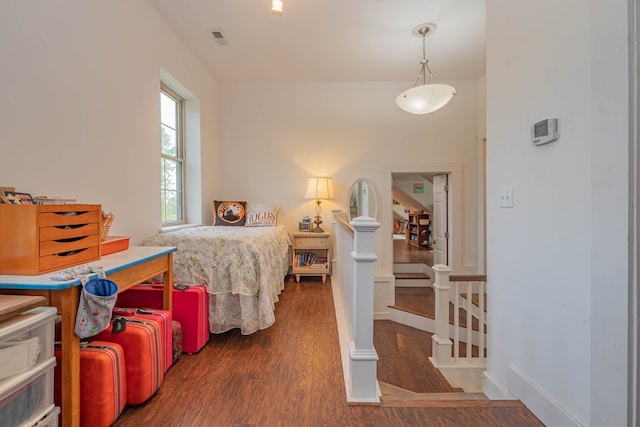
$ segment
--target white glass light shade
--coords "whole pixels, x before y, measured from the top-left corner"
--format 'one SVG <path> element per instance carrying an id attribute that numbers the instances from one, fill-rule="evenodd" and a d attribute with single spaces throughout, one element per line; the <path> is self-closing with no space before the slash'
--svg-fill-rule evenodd
<path id="1" fill-rule="evenodd" d="M 320 199 L 331 200 L 335 198 L 333 184 L 333 179 L 328 177 L 315 177 L 308 179 L 308 184 L 307 191 L 305 195 L 305 199 Z"/>
<path id="2" fill-rule="evenodd" d="M 447 104 L 455 94 L 455 89 L 451 86 L 445 84 L 435 83 L 431 83 L 411 88 L 401 93 L 396 99 L 396 104 L 402 109 L 410 113 L 417 114 L 426 114 L 437 110 Z"/>

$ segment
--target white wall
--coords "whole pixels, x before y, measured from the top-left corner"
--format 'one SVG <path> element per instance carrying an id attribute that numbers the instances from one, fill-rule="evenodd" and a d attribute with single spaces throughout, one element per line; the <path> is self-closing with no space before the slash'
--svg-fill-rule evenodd
<path id="1" fill-rule="evenodd" d="M 393 177 L 393 183 L 399 188 L 421 204 L 431 212 L 433 208 L 433 184 L 420 175 L 411 175 L 407 176 L 399 175 Z M 417 183 L 422 184 L 424 189 L 424 193 L 414 193 L 414 184 Z"/>
<path id="2" fill-rule="evenodd" d="M 331 209 L 338 208 L 346 210 L 348 189 L 356 179 L 366 178 L 372 181 L 380 196 L 381 210 L 379 219 L 381 227 L 376 234 L 377 252 L 381 258 L 376 264 L 377 274 L 392 274 L 392 230 L 391 185 L 383 180 L 381 172 L 391 165 L 446 162 L 459 162 L 464 168 L 464 244 L 469 263 L 477 265 L 477 196 L 475 189 L 478 178 L 476 140 L 477 124 L 476 81 L 452 82 L 458 93 L 447 106 L 429 115 L 417 116 L 403 112 L 394 103 L 395 97 L 408 83 L 302 83 L 280 84 L 231 84 L 222 86 L 223 193 L 219 197 L 278 203 L 281 207 L 279 221 L 296 231 L 299 219 L 305 215 L 313 215 L 314 201 L 303 199 L 308 176 L 333 176 L 336 189 L 336 200 L 323 202 L 325 228 L 331 230 Z"/>
<path id="3" fill-rule="evenodd" d="M 178 80 L 196 97 L 202 120 L 200 127 L 202 158 L 200 198 L 210 200 L 219 187 L 218 84 L 201 63 L 172 31 L 151 5 L 145 1 L 88 2 L 79 0 L 37 1 L 3 0 L 0 4 L 0 86 L 4 101 L 0 105 L 0 185 L 14 186 L 33 195 L 58 196 L 77 199 L 81 203 L 98 203 L 116 216 L 109 234 L 132 236 L 132 244 L 160 228 L 159 156 L 159 86 L 161 70 Z M 194 213 L 196 217 L 210 215 L 209 210 Z"/>
<path id="4" fill-rule="evenodd" d="M 498 387 L 518 397 L 548 425 L 626 425 L 627 327 L 627 153 L 627 38 L 626 1 L 618 0 L 513 2 L 502 0 L 487 2 L 488 278 L 490 333 L 488 379 Z M 530 124 L 547 117 L 559 118 L 561 138 L 555 143 L 538 147 L 530 146 Z M 498 189 L 503 186 L 514 186 L 514 209 L 498 209 Z"/>

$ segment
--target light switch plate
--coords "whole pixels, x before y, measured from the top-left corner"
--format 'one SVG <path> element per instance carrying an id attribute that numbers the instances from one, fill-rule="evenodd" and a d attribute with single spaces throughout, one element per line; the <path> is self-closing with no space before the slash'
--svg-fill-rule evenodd
<path id="1" fill-rule="evenodd" d="M 513 187 L 511 186 L 499 187 L 499 208 L 514 208 L 513 195 Z"/>

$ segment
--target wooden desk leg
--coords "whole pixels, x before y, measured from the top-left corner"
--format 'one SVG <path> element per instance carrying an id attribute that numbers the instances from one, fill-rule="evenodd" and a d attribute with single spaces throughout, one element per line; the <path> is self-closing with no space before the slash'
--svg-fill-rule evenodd
<path id="1" fill-rule="evenodd" d="M 51 292 L 51 302 L 62 316 L 61 335 L 62 344 L 61 371 L 61 397 L 62 427 L 78 427 L 80 423 L 80 346 L 79 339 L 74 332 L 74 328 L 80 293 L 80 286 L 74 286 L 67 289 Z"/>
<path id="2" fill-rule="evenodd" d="M 164 286 L 163 291 L 163 309 L 165 310 L 172 311 L 173 282 L 173 270 L 172 253 L 167 253 L 167 270 L 164 272 L 163 279 Z"/>

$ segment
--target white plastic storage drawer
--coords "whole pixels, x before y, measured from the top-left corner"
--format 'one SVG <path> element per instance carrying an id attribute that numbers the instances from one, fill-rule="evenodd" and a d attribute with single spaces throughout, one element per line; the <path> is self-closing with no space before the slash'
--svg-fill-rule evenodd
<path id="1" fill-rule="evenodd" d="M 42 415 L 54 408 L 53 400 L 55 357 L 50 360 L 37 366 L 37 367 L 22 374 L 18 375 L 3 383 L 0 387 L 0 422 L 3 427 L 31 426 L 41 419 Z"/>
<path id="2" fill-rule="evenodd" d="M 53 357 L 54 343 L 54 332 L 56 313 L 56 309 L 52 307 L 39 307 L 20 313 L 0 323 L 0 371 L 0 388 L 7 381 L 13 377 L 29 370 Z"/>
<path id="3" fill-rule="evenodd" d="M 46 416 L 41 419 L 34 424 L 32 424 L 32 427 L 58 427 L 58 421 L 60 410 L 57 406 L 48 412 Z"/>

